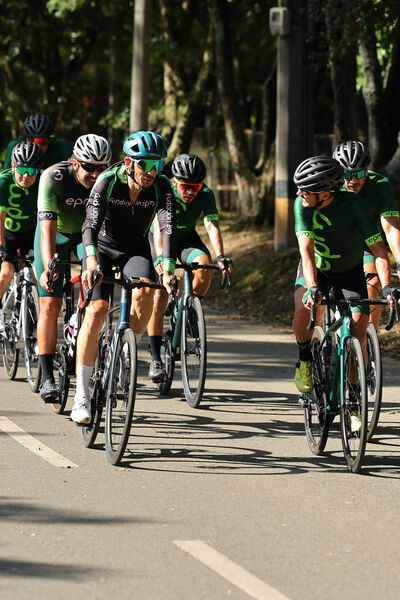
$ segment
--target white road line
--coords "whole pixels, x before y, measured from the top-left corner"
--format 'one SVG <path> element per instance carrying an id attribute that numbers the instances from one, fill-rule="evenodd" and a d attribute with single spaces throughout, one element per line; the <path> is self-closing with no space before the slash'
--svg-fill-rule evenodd
<path id="1" fill-rule="evenodd" d="M 29 434 L 6 417 L 0 415 L 0 429 L 9 435 L 15 440 L 27 449 L 41 457 L 44 460 L 56 467 L 70 468 L 79 467 L 77 465 L 51 449 Z"/>
<path id="2" fill-rule="evenodd" d="M 256 577 L 236 563 L 226 557 L 201 540 L 192 540 L 188 541 L 180 540 L 174 540 L 175 544 L 201 562 L 256 600 L 288 600 L 288 598 L 261 580 Z"/>

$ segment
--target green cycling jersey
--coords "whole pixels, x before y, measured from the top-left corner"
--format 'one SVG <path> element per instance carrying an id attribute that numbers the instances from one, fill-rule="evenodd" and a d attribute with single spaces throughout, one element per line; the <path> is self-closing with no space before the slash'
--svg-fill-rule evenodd
<path id="1" fill-rule="evenodd" d="M 22 233 L 33 230 L 36 226 L 37 218 L 37 207 L 38 187 L 39 177 L 37 177 L 35 183 L 31 186 L 27 188 L 19 186 L 15 179 L 13 169 L 8 169 L 0 173 L 0 211 L 6 213 L 5 224 L 5 229 L 13 233 Z"/>

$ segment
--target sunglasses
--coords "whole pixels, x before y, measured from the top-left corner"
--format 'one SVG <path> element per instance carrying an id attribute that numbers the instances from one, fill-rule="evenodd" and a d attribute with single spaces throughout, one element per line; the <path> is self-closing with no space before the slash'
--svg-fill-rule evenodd
<path id="1" fill-rule="evenodd" d="M 49 137 L 28 137 L 28 141 L 34 142 L 35 144 L 48 143 L 49 141 Z"/>
<path id="2" fill-rule="evenodd" d="M 20 175 L 24 175 L 27 174 L 30 176 L 36 175 L 41 171 L 37 168 L 21 166 L 17 166 L 16 169 Z"/>
<path id="3" fill-rule="evenodd" d="M 99 172 L 103 172 L 107 167 L 107 165 L 102 165 L 87 163 L 79 163 L 82 168 L 87 172 L 92 173 L 96 171 Z"/>
<path id="4" fill-rule="evenodd" d="M 363 178 L 366 174 L 366 169 L 363 169 L 361 170 L 349 172 L 344 172 L 344 179 L 349 181 L 354 177 L 358 180 Z"/>
<path id="5" fill-rule="evenodd" d="M 161 160 L 138 159 L 133 161 L 138 165 L 140 169 L 144 170 L 145 172 L 149 172 L 154 168 L 157 172 L 161 172 L 163 170 L 164 166 L 164 162 L 165 161 Z"/>
<path id="6" fill-rule="evenodd" d="M 190 191 L 194 193 L 195 193 L 199 192 L 203 185 L 203 183 L 189 183 L 180 181 L 175 179 L 175 181 L 177 185 L 180 189 L 181 191 L 186 192 Z"/>

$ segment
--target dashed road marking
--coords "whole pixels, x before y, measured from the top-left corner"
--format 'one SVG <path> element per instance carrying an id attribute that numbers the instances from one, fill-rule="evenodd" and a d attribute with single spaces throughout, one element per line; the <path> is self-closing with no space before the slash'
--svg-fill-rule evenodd
<path id="1" fill-rule="evenodd" d="M 175 544 L 198 560 L 256 600 L 289 600 L 287 597 L 237 564 L 226 557 L 201 540 L 191 540 L 187 541 L 181 540 L 174 540 Z"/>
<path id="2" fill-rule="evenodd" d="M 47 446 L 26 432 L 12 421 L 6 417 L 0 415 L 0 429 L 26 448 L 39 456 L 44 460 L 56 467 L 69 468 L 75 468 L 79 466 L 64 457 Z"/>

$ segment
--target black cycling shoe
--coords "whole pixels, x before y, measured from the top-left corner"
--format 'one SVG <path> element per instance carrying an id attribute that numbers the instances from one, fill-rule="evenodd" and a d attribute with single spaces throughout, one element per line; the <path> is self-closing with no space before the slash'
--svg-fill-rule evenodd
<path id="1" fill-rule="evenodd" d="M 39 393 L 40 397 L 42 398 L 45 403 L 60 404 L 59 395 L 59 389 L 57 385 L 49 379 L 44 381 L 40 388 Z"/>
<path id="2" fill-rule="evenodd" d="M 166 375 L 162 362 L 153 360 L 150 364 L 148 376 L 151 378 L 154 383 L 159 383 L 165 380 Z"/>

